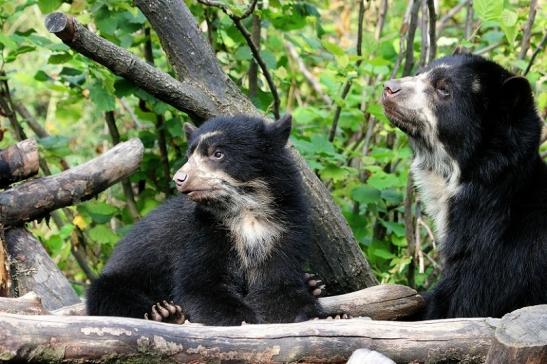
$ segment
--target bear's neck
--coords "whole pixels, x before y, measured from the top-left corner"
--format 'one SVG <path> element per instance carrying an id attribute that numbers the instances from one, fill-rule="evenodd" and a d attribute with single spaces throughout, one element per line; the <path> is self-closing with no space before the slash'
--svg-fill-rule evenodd
<path id="1" fill-rule="evenodd" d="M 416 148 L 411 170 L 415 185 L 419 191 L 419 195 L 425 207 L 427 214 L 434 220 L 437 239 L 442 242 L 446 236 L 448 229 L 449 221 L 450 201 L 461 190 L 460 179 L 460 169 L 456 161 L 450 157 L 442 145 L 438 145 L 432 150 L 427 150 Z"/>

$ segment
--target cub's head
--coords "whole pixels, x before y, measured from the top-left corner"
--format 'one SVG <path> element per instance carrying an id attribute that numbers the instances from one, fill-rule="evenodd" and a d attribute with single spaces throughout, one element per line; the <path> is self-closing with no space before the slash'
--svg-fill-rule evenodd
<path id="1" fill-rule="evenodd" d="M 285 146 L 291 130 L 291 116 L 288 115 L 270 124 L 259 118 L 241 115 L 233 117 L 219 117 L 211 119 L 198 128 L 189 124 L 184 124 L 189 146 L 187 154 L 188 160 L 176 173 L 174 179 L 177 189 L 194 201 L 207 206 L 213 206 L 217 209 L 228 208 L 251 210 L 271 201 L 273 190 L 272 181 L 278 180 L 284 173 L 284 163 L 291 163 Z"/>
<path id="2" fill-rule="evenodd" d="M 438 59 L 422 70 L 416 76 L 386 81 L 382 98 L 386 116 L 396 126 L 409 135 L 418 150 L 434 152 L 442 146 L 443 150 L 463 168 L 468 164 L 479 162 L 493 154 L 526 153 L 537 151 L 541 127 L 539 118 L 535 110 L 530 85 L 525 78 L 513 75 L 497 64 L 478 56 L 468 55 L 456 55 Z"/>

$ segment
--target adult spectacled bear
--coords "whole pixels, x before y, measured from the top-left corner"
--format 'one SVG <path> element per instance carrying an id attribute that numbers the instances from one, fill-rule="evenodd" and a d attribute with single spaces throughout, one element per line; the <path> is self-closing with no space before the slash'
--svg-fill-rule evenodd
<path id="1" fill-rule="evenodd" d="M 536 112 L 530 84 L 526 79 L 512 74 L 497 64 L 478 56 L 461 54 L 436 60 L 416 76 L 386 82 L 382 98 L 386 116 L 396 126 L 408 135 L 414 151 L 411 172 L 427 213 L 434 219 L 443 265 L 441 280 L 426 296 L 425 319 L 483 316 L 499 317 L 523 306 L 547 303 L 547 167 L 538 153 L 543 122 Z"/>
<path id="2" fill-rule="evenodd" d="M 233 117 L 219 117 L 211 119 L 198 128 L 185 125 L 189 142 L 188 161 L 174 176 L 176 187 L 182 194 L 170 199 L 138 223 L 118 244 L 99 279 L 93 282 L 87 294 L 87 307 L 89 315 L 110 315 L 140 318 L 144 316 L 160 321 L 181 323 L 185 320 L 211 325 L 239 325 L 243 323 L 267 323 L 300 321 L 319 316 L 321 311 L 317 298 L 311 293 L 304 279 L 305 259 L 311 242 L 309 212 L 300 175 L 286 147 L 291 128 L 290 115 L 270 124 L 259 118 L 241 115 Z"/>

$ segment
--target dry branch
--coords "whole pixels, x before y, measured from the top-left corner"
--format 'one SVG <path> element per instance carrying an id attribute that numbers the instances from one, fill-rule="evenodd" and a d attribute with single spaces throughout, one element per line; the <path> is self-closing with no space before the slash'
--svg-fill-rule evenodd
<path id="1" fill-rule="evenodd" d="M 51 211 L 89 199 L 113 184 L 126 177 L 136 170 L 142 158 L 143 152 L 143 146 L 139 139 L 134 139 L 118 145 L 102 155 L 86 163 L 56 175 L 40 178 L 18 186 L 10 190 L 0 193 L 0 225 L 11 226 L 42 217 Z"/>
<path id="2" fill-rule="evenodd" d="M 21 228 L 15 228 L 8 230 L 5 234 L 8 252 L 11 259 L 10 269 L 11 275 L 13 296 L 20 296 L 34 291 L 41 299 L 43 307 L 48 310 L 57 309 L 65 306 L 74 304 L 80 301 L 67 279 L 51 259 L 41 244 L 28 230 Z"/>
<path id="3" fill-rule="evenodd" d="M 416 322 L 377 321 L 360 319 L 326 321 L 320 320 L 291 324 L 249 325 L 234 327 L 214 327 L 191 325 L 180 326 L 135 319 L 107 317 L 30 316 L 7 314 L 0 314 L 0 358 L 7 360 L 27 360 L 70 363 L 80 362 L 84 360 L 99 363 L 132 360 L 142 362 L 203 362 L 227 360 L 249 363 L 305 362 L 344 363 L 355 349 L 366 348 L 380 352 L 397 362 L 434 362 L 444 360 L 448 361 L 483 362 L 490 347 L 497 319 L 479 318 L 457 319 Z"/>
<path id="4" fill-rule="evenodd" d="M 73 49 L 108 68 L 115 74 L 125 78 L 157 98 L 199 119 L 206 119 L 219 113 L 211 99 L 212 95 L 203 92 L 200 88 L 186 82 L 181 82 L 150 65 L 130 52 L 96 35 L 81 25 L 73 18 L 61 13 L 52 13 L 47 16 L 45 22 L 47 30 L 59 37 L 62 41 Z"/>
<path id="5" fill-rule="evenodd" d="M 14 182 L 28 178 L 38 173 L 39 167 L 39 160 L 38 147 L 36 141 L 31 139 L 28 139 L 0 151 L 0 188 L 5 187 Z"/>

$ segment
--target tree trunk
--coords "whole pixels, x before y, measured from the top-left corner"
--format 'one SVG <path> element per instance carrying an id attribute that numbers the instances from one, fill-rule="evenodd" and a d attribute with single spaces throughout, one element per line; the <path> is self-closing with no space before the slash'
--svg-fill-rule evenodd
<path id="1" fill-rule="evenodd" d="M 235 327 L 212 327 L 193 324 L 175 325 L 136 319 L 109 317 L 51 316 L 26 316 L 0 313 L 0 358 L 7 360 L 32 360 L 38 362 L 52 362 L 75 363 L 85 361 L 97 363 L 106 363 L 128 361 L 154 363 L 172 363 L 236 361 L 240 363 L 278 363 L 285 362 L 344 363 L 356 349 L 365 348 L 377 351 L 399 363 L 418 362 L 459 361 L 470 363 L 480 363 L 485 361 L 499 319 L 475 318 L 411 322 L 376 321 L 362 319 L 340 320 L 318 320 L 291 324 L 247 325 Z"/>
<path id="2" fill-rule="evenodd" d="M 547 305 L 540 305 L 522 308 L 504 316 L 501 321 L 496 330 L 494 339 L 486 361 L 487 364 L 510 363 L 515 363 L 538 364 L 547 363 Z"/>
<path id="3" fill-rule="evenodd" d="M 261 114 L 239 90 L 221 69 L 207 41 L 198 29 L 196 22 L 183 1 L 179 0 L 162 0 L 144 1 L 136 0 L 137 4 L 161 39 L 162 44 L 181 81 L 176 81 L 169 76 L 147 64 L 129 52 L 95 35 L 71 18 L 59 13 L 50 14 L 46 19 L 46 28 L 61 38 L 67 45 L 110 69 L 114 73 L 126 78 L 153 95 L 195 118 L 204 119 L 222 114 L 234 115 L 244 113 L 260 116 Z M 292 154 L 302 173 L 313 212 L 312 216 L 314 248 L 310 253 L 311 267 L 327 285 L 328 294 L 338 294 L 358 290 L 378 283 L 371 270 L 338 207 L 332 200 L 329 192 L 295 149 L 291 146 Z"/>
<path id="4" fill-rule="evenodd" d="M 86 200 L 94 196 L 108 187 L 134 172 L 138 167 L 143 155 L 143 146 L 139 139 L 133 139 L 127 142 L 119 144 L 102 155 L 81 165 L 56 175 L 40 178 L 17 186 L 9 190 L 0 193 L 0 225 L 11 226 L 46 216 L 50 211 Z"/>
<path id="5" fill-rule="evenodd" d="M 4 188 L 14 182 L 28 178 L 38 173 L 39 167 L 39 160 L 38 147 L 36 141 L 31 139 L 24 140 L 6 149 L 0 151 L 0 188 Z"/>
<path id="6" fill-rule="evenodd" d="M 67 279 L 51 259 L 39 241 L 28 231 L 22 228 L 13 228 L 5 232 L 8 253 L 11 258 L 10 270 L 11 274 L 13 296 L 18 297 L 30 292 L 34 292 L 41 298 L 43 307 L 47 310 L 51 310 L 78 303 L 80 300 Z"/>

